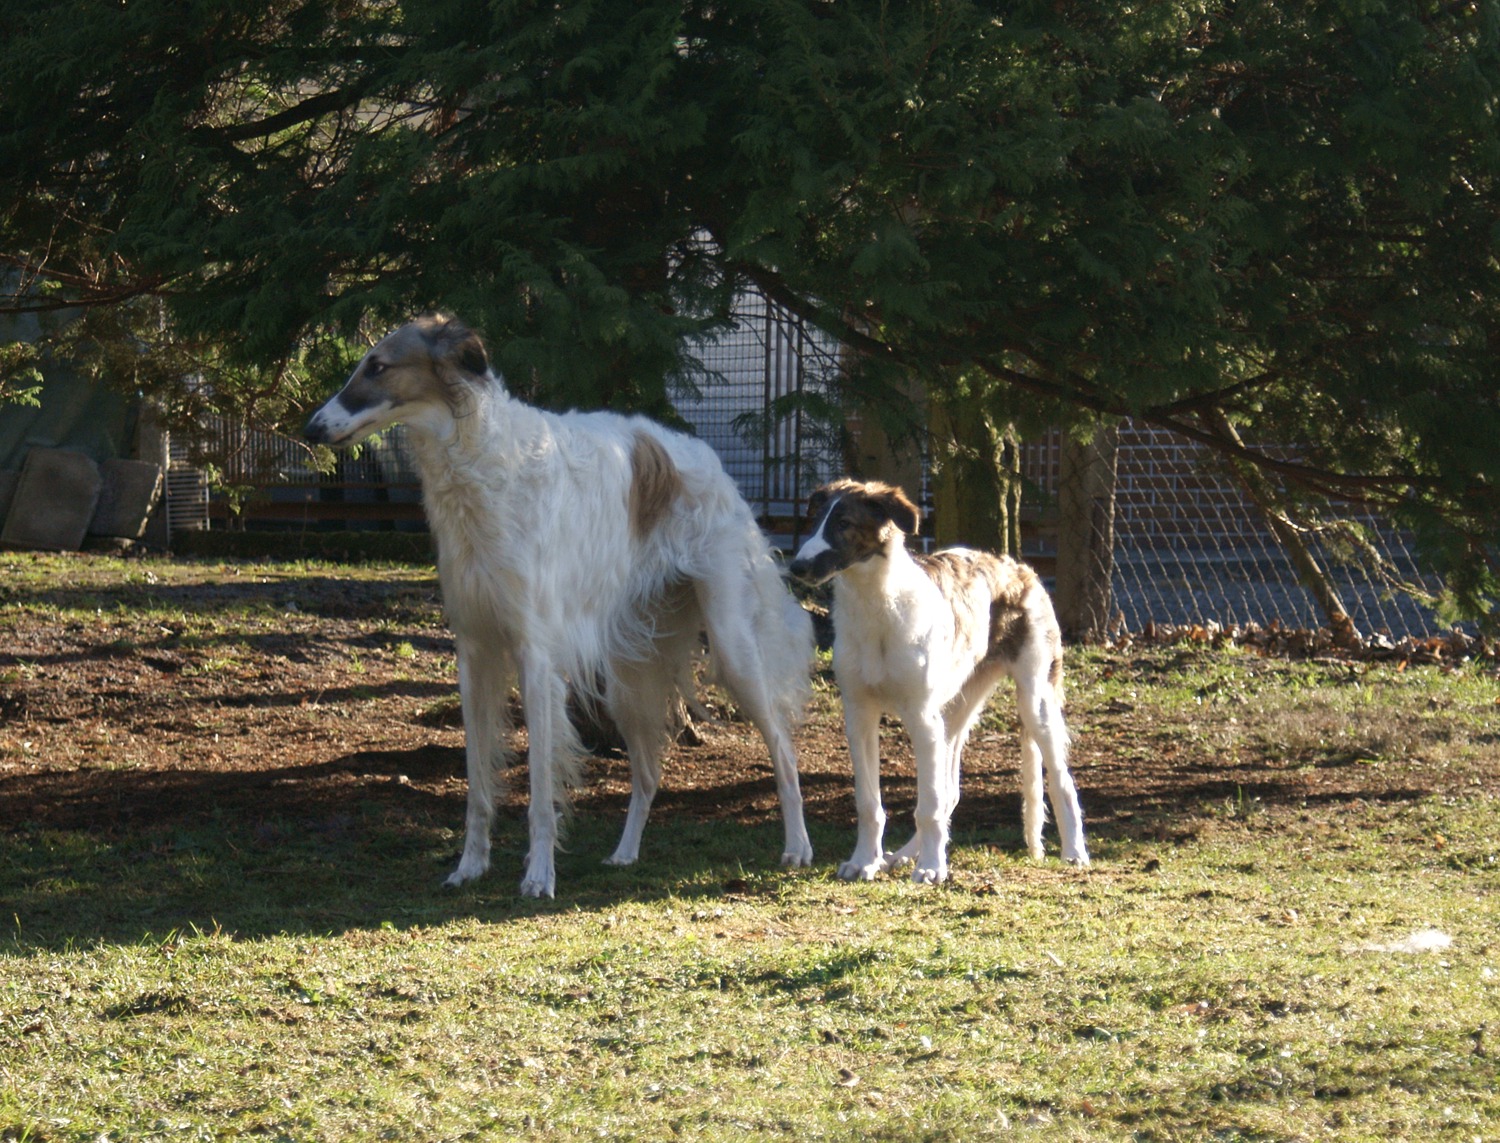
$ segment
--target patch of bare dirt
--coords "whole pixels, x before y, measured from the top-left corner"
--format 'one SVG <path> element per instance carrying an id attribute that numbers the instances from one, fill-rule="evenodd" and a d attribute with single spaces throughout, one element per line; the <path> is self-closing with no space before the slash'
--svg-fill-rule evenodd
<path id="1" fill-rule="evenodd" d="M 206 566 L 162 580 L 148 573 L 127 584 L 106 577 L 52 584 L 0 572 L 0 828 L 89 829 L 103 834 L 225 817 L 267 824 L 287 819 L 336 821 L 354 804 L 373 804 L 457 829 L 463 821 L 463 736 L 454 714 L 456 692 L 452 644 L 441 619 L 436 580 L 420 573 L 336 575 Z M 1421 797 L 1454 778 L 1441 768 L 1314 764 L 1279 768 L 1262 758 L 1226 757 L 1211 742 L 1167 733 L 1144 711 L 1074 705 L 1074 771 L 1092 830 L 1182 839 L 1179 808 L 1235 796 L 1296 803 Z M 654 818 L 682 814 L 736 821 L 767 821 L 778 814 L 769 760 L 754 731 L 710 695 L 718 717 L 671 752 Z M 956 829 L 1018 829 L 1017 744 L 1011 724 L 999 719 L 971 742 Z M 853 829 L 851 786 L 837 703 L 825 680 L 798 743 L 809 817 Z M 905 736 L 888 727 L 883 774 L 893 833 L 903 833 L 916 789 Z M 629 789 L 625 759 L 611 755 L 593 759 L 578 805 L 601 814 L 623 816 Z M 523 733 L 508 796 L 518 813 L 526 790 Z"/>

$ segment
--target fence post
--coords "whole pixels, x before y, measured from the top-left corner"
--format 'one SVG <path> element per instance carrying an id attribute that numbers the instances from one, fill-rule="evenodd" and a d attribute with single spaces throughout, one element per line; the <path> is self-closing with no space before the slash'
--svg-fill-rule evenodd
<path id="1" fill-rule="evenodd" d="M 1112 426 L 1099 429 L 1087 443 L 1064 434 L 1059 458 L 1057 562 L 1054 601 L 1062 631 L 1070 640 L 1097 642 L 1106 636 L 1110 621 L 1114 545 L 1115 489 L 1119 430 Z"/>

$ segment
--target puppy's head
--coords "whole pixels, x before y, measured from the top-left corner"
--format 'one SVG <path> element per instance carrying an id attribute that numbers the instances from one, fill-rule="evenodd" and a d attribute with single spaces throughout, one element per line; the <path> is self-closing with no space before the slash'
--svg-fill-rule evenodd
<path id="1" fill-rule="evenodd" d="M 479 336 L 454 319 L 428 315 L 413 321 L 388 334 L 364 356 L 342 389 L 311 416 L 304 431 L 309 442 L 338 446 L 353 444 L 397 422 L 410 421 L 425 413 L 456 414 L 468 386 L 489 376 L 489 362 Z"/>
<path id="2" fill-rule="evenodd" d="M 917 533 L 921 514 L 901 489 L 883 483 L 840 480 L 820 487 L 807 500 L 811 531 L 790 565 L 791 574 L 813 585 L 820 584 L 859 562 L 879 557 L 883 558 L 891 542 L 901 543 L 903 536 Z"/>

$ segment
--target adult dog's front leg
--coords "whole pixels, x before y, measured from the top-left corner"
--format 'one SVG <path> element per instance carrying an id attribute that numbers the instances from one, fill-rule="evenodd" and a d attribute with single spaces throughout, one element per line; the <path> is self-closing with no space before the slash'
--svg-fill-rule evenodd
<path id="1" fill-rule="evenodd" d="M 872 880 L 887 868 L 882 849 L 886 817 L 880 796 L 879 757 L 879 709 L 846 692 L 844 699 L 845 722 L 852 768 L 857 816 L 857 840 L 854 852 L 838 869 L 838 876 L 845 880 Z"/>
<path id="2" fill-rule="evenodd" d="M 549 656 L 532 653 L 525 658 L 522 668 L 523 698 L 528 738 L 528 761 L 530 796 L 528 815 L 530 841 L 520 893 L 529 897 L 553 897 L 555 888 L 555 854 L 558 826 L 559 768 L 565 764 L 564 753 L 568 748 L 566 697 L 566 683 L 554 672 Z"/>
<path id="3" fill-rule="evenodd" d="M 464 848 L 458 866 L 447 879 L 447 886 L 457 886 L 483 875 L 489 869 L 497 774 L 502 754 L 502 737 L 506 729 L 505 703 L 506 680 L 505 661 L 492 650 L 468 638 L 458 637 L 456 643 L 461 704 L 465 731 L 466 765 L 468 786 Z"/>

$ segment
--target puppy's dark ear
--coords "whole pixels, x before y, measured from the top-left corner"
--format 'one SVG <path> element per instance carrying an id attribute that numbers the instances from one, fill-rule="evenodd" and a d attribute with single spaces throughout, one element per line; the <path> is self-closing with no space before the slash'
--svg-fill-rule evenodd
<path id="1" fill-rule="evenodd" d="M 806 503 L 807 518 L 810 522 L 816 520 L 826 506 L 830 498 L 830 493 L 825 485 L 813 491 L 809 496 Z"/>
<path id="2" fill-rule="evenodd" d="M 907 535 L 915 535 L 919 530 L 920 512 L 900 488 L 890 488 L 881 492 L 877 500 L 887 516 L 895 526 Z"/>
<path id="3" fill-rule="evenodd" d="M 433 328 L 431 335 L 436 355 L 466 373 L 476 376 L 484 376 L 490 368 L 481 337 L 456 320 L 450 319 Z"/>

